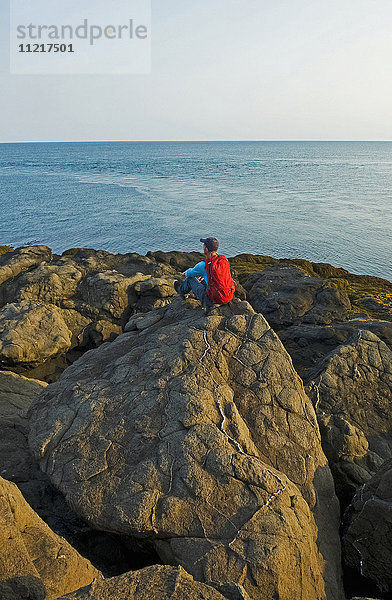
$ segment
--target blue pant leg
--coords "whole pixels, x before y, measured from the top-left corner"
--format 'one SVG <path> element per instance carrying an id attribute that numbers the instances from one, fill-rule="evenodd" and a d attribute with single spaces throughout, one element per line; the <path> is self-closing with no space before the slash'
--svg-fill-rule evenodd
<path id="1" fill-rule="evenodd" d="M 205 301 L 207 292 L 207 287 L 205 283 L 204 282 L 200 282 L 197 278 L 193 277 L 191 278 L 186 278 L 189 280 L 189 284 L 192 290 L 195 295 L 199 300 L 203 306 L 205 305 Z"/>
<path id="2" fill-rule="evenodd" d="M 179 295 L 184 295 L 192 291 L 190 286 L 189 284 L 189 280 L 190 279 L 186 278 L 179 287 L 177 291 Z"/>
<path id="3" fill-rule="evenodd" d="M 183 295 L 191 291 L 192 291 L 199 300 L 203 306 L 208 306 L 212 304 L 207 297 L 207 287 L 205 283 L 200 281 L 195 277 L 190 277 L 185 279 L 185 280 L 178 289 L 178 293 Z"/>

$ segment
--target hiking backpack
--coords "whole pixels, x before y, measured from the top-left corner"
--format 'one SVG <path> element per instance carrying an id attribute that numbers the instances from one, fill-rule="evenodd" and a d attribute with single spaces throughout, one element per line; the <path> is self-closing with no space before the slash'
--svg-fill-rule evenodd
<path id="1" fill-rule="evenodd" d="M 235 289 L 235 286 L 231 275 L 229 262 L 224 255 L 213 255 L 205 260 L 205 264 L 208 278 L 208 286 L 207 297 L 215 304 L 225 304 L 231 301 L 233 297 Z"/>

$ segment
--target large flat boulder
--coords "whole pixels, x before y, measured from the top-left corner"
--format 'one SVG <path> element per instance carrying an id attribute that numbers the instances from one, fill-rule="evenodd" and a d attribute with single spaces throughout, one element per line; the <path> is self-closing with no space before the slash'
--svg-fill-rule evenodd
<path id="1" fill-rule="evenodd" d="M 385 460 L 392 457 L 392 353 L 391 349 L 372 332 L 365 330 L 358 330 L 349 340 L 327 356 L 309 376 L 311 381 L 307 389 L 315 407 L 319 421 L 323 440 L 323 447 L 329 461 L 335 481 L 337 493 L 344 507 L 349 503 L 357 488 L 370 479 L 377 471 Z"/>
<path id="2" fill-rule="evenodd" d="M 120 273 L 113 271 L 103 271 L 85 278 L 79 288 L 79 293 L 82 297 L 86 305 L 97 309 L 97 316 L 102 315 L 114 319 L 121 319 L 129 305 L 136 302 L 137 297 L 133 289 L 136 283 L 148 278 L 149 276 L 138 273 L 132 277 L 126 277 Z"/>
<path id="3" fill-rule="evenodd" d="M 273 328 L 279 329 L 286 327 L 303 323 L 323 325 L 347 318 L 351 308 L 350 300 L 345 292 L 336 288 L 322 278 L 311 277 L 300 268 L 295 266 L 281 265 L 275 265 L 265 269 L 261 272 L 251 274 L 244 284 L 247 294 L 247 299 L 256 311 L 263 314 Z"/>
<path id="4" fill-rule="evenodd" d="M 0 478 L 0 597 L 5 598 L 14 596 L 15 600 L 20 597 L 32 600 L 54 600 L 64 594 L 75 590 L 92 582 L 100 574 L 87 560 L 82 557 L 62 538 L 53 533 L 50 529 L 36 514 L 26 502 L 15 484 Z"/>
<path id="5" fill-rule="evenodd" d="M 387 594 L 385 598 L 392 594 L 392 460 L 388 460 L 372 478 L 357 491 L 345 515 L 343 534 L 343 546 L 345 563 L 354 568 L 363 576 L 374 581 L 382 593 Z"/>
<path id="6" fill-rule="evenodd" d="M 0 311 L 0 366 L 4 369 L 25 369 L 32 368 L 67 351 L 71 346 L 72 333 L 68 328 L 62 316 L 60 309 L 53 305 L 48 305 L 27 301 L 5 305 Z"/>
<path id="7" fill-rule="evenodd" d="M 114 341 L 86 354 L 64 372 L 60 380 L 46 389 L 30 410 L 30 444 L 43 469 L 66 496 L 72 508 L 95 528 L 118 533 L 155 547 L 164 562 L 180 564 L 199 581 L 223 585 L 242 585 L 251 600 L 259 600 L 276 595 L 282 600 L 297 596 L 311 600 L 327 597 L 334 600 L 342 598 L 338 531 L 339 515 L 331 475 L 322 449 L 315 413 L 283 345 L 265 320 L 245 302 L 222 307 L 206 317 L 197 302 L 175 300 L 158 320 L 143 328 L 121 335 Z"/>
<path id="8" fill-rule="evenodd" d="M 97 580 L 87 587 L 61 597 L 59 600 L 178 600 L 226 600 L 218 591 L 211 587 L 196 581 L 181 567 L 174 567 L 157 565 L 109 579 L 103 580 Z"/>

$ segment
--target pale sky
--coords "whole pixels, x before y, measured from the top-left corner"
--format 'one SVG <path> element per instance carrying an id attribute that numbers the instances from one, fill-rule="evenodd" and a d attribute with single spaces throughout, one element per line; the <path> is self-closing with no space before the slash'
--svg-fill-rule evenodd
<path id="1" fill-rule="evenodd" d="M 152 0 L 152 73 L 147 75 L 11 75 L 9 67 L 9 0 L 0 0 L 0 141 L 176 140 L 283 139 L 344 139 L 349 140 L 392 139 L 392 0 Z"/>

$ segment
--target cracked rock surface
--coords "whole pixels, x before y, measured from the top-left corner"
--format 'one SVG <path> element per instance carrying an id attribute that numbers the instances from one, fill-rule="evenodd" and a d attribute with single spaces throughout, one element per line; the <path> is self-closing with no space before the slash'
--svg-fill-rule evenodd
<path id="1" fill-rule="evenodd" d="M 197 580 L 216 586 L 242 586 L 251 600 L 268 598 L 314 600 L 326 597 L 332 600 L 342 599 L 338 529 L 338 508 L 330 472 L 321 448 L 319 431 L 313 408 L 283 346 L 267 322 L 244 301 L 214 310 L 207 318 L 197 303 L 177 298 L 167 309 L 160 308 L 162 318 L 141 330 L 132 330 L 88 353 L 65 371 L 59 381 L 47 387 L 30 409 L 30 444 L 43 469 L 66 497 L 73 509 L 95 528 L 118 533 L 154 546 L 164 562 L 181 565 Z"/>
<path id="2" fill-rule="evenodd" d="M 54 600 L 61 595 L 75 590 L 92 582 L 94 578 L 100 577 L 100 573 L 87 560 L 82 557 L 62 538 L 53 533 L 29 506 L 15 484 L 0 478 L 0 545 L 1 549 L 0 568 L 0 597 L 15 600 L 22 598 L 33 600 Z"/>
<path id="3" fill-rule="evenodd" d="M 62 597 L 58 600 L 130 600 L 183 600 L 226 600 L 216 589 L 196 581 L 181 567 L 161 566 L 153 566 L 144 569 L 109 579 L 95 581 L 88 587 Z"/>
<path id="4" fill-rule="evenodd" d="M 337 493 L 344 508 L 349 503 L 357 488 L 370 479 L 378 470 L 385 460 L 392 457 L 392 424 L 390 418 L 390 408 L 392 400 L 392 350 L 374 334 L 366 330 L 359 330 L 344 344 L 327 356 L 310 376 L 312 380 L 307 389 L 315 407 L 323 439 L 323 447 L 328 459 L 335 481 Z"/>
<path id="5" fill-rule="evenodd" d="M 349 566 L 353 567 L 365 577 L 375 581 L 381 592 L 391 592 L 392 588 L 392 460 L 388 460 L 372 478 L 358 490 L 345 514 L 343 536 L 344 560 Z"/>
<path id="6" fill-rule="evenodd" d="M 53 485 L 46 474 L 41 471 L 37 462 L 33 457 L 28 444 L 28 424 L 26 413 L 32 401 L 47 385 L 43 382 L 27 378 L 8 371 L 0 371 L 0 476 L 16 484 L 30 506 L 56 534 L 65 537 L 69 543 L 93 562 L 107 576 L 113 576 L 135 567 L 145 566 L 147 557 L 136 552 L 132 553 L 116 535 L 93 531 L 74 514 L 67 504 L 64 497 Z M 14 591 L 18 600 L 22 600 L 28 597 L 23 595 L 21 587 L 18 592 Z M 2 589 L 1 600 L 14 600 L 14 594 L 9 598 Z M 0 555 L 5 548 L 0 548 Z"/>

